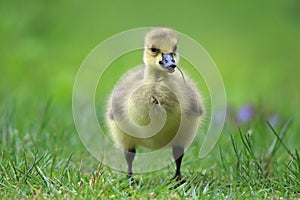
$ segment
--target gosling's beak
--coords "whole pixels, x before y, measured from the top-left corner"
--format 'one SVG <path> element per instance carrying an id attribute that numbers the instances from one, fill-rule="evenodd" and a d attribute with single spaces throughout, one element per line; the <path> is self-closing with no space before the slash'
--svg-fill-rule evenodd
<path id="1" fill-rule="evenodd" d="M 175 67 L 176 67 L 175 61 L 172 54 L 170 53 L 162 53 L 162 59 L 163 60 L 159 61 L 159 65 L 160 64 L 162 68 L 166 69 L 169 73 L 173 73 L 175 71 Z"/>

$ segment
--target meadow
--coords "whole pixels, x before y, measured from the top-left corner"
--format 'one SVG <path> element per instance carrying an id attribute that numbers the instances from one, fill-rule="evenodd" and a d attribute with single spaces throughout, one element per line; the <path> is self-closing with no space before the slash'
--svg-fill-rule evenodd
<path id="1" fill-rule="evenodd" d="M 300 199 L 300 158 L 299 154 L 300 126 L 299 110 L 300 60 L 300 2 L 296 0 L 254 1 L 245 2 L 235 0 L 227 2 L 207 1 L 153 1 L 149 2 L 137 1 L 93 1 L 65 0 L 60 2 L 52 1 L 10 1 L 0 0 L 0 147 L 0 199 L 250 199 Z M 222 134 L 214 148 L 206 158 L 199 159 L 198 154 L 206 124 L 186 153 L 183 161 L 182 172 L 186 181 L 182 186 L 171 180 L 175 166 L 171 165 L 163 169 L 149 173 L 134 175 L 140 181 L 134 188 L 130 188 L 125 173 L 115 171 L 104 165 L 92 156 L 81 142 L 74 124 L 72 110 L 72 91 L 77 71 L 88 54 L 101 42 L 113 35 L 133 28 L 168 26 L 189 36 L 203 46 L 217 65 L 224 82 L 226 91 L 228 112 Z M 141 52 L 125 56 L 110 65 L 109 76 L 98 90 L 96 106 L 100 124 L 103 124 L 106 100 L 115 83 L 128 68 L 142 63 Z M 208 103 L 210 97 L 202 80 L 196 80 Z M 188 63 L 182 59 L 183 67 Z"/>

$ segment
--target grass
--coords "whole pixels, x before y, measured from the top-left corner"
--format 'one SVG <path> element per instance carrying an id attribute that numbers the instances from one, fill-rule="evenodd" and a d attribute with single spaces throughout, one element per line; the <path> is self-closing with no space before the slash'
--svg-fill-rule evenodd
<path id="1" fill-rule="evenodd" d="M 56 1 L 47 2 L 31 0 L 26 1 L 0 1 L 0 42 L 0 77 L 0 199 L 149 199 L 293 199 L 300 198 L 299 129 L 299 116 L 290 117 L 300 109 L 299 98 L 299 67 L 300 3 L 296 0 L 281 1 L 277 0 L 271 2 L 255 0 L 247 2 L 235 0 L 229 2 L 192 0 L 188 2 L 161 1 L 154 2 L 134 1 L 130 3 L 123 1 L 116 2 L 65 0 L 58 5 Z M 129 187 L 124 173 L 114 171 L 100 163 L 89 154 L 81 142 L 75 129 L 71 109 L 72 89 L 77 70 L 84 59 L 95 46 L 112 35 L 132 28 L 162 26 L 171 27 L 193 38 L 207 50 L 217 65 L 224 80 L 229 108 L 229 116 L 220 139 L 212 152 L 206 158 L 199 160 L 198 155 L 203 133 L 199 133 L 198 138 L 185 154 L 182 171 L 187 183 L 176 187 L 178 183 L 170 181 L 174 171 L 174 164 L 156 172 L 134 175 L 141 182 L 134 188 Z M 111 90 L 114 84 L 129 66 L 135 66 L 143 62 L 138 51 L 122 57 L 112 63 L 97 91 L 97 101 L 96 105 L 100 123 L 107 95 Z M 254 105 L 256 114 L 252 120 L 245 124 L 236 123 L 236 110 L 244 104 Z M 209 110 L 209 95 L 201 78 L 194 76 L 198 86 L 202 89 Z M 267 119 L 272 114 L 278 114 L 280 118 L 277 125 L 268 124 Z M 190 65 L 183 58 L 181 63 L 184 70 Z"/>
<path id="2" fill-rule="evenodd" d="M 0 189 L 0 199 L 18 199 L 22 198 L 39 199 L 126 199 L 130 198 L 137 199 L 229 199 L 247 198 L 258 199 L 300 198 L 300 165 L 299 148 L 289 148 L 287 136 L 292 139 L 299 128 L 292 123 L 298 119 L 295 117 L 289 120 L 280 129 L 272 127 L 268 122 L 255 122 L 239 128 L 233 123 L 228 122 L 218 143 L 213 152 L 206 158 L 199 160 L 197 157 L 200 143 L 196 140 L 187 152 L 183 162 L 183 172 L 186 182 L 182 185 L 170 180 L 175 168 L 172 165 L 156 172 L 134 175 L 140 181 L 134 188 L 130 187 L 125 173 L 117 172 L 110 169 L 91 157 L 81 143 L 71 122 L 66 119 L 59 125 L 57 120 L 60 113 L 51 106 L 51 100 L 39 106 L 34 114 L 23 120 L 18 118 L 20 112 L 26 112 L 13 103 L 7 108 L 2 108 L 1 126 Z M 32 124 L 23 124 L 31 120 Z"/>

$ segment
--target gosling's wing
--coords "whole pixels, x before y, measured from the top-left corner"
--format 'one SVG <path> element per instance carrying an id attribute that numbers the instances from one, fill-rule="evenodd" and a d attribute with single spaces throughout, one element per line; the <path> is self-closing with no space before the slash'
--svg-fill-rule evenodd
<path id="1" fill-rule="evenodd" d="M 116 117 L 123 117 L 124 115 L 127 111 L 126 112 L 125 102 L 126 104 L 130 95 L 136 87 L 138 85 L 141 83 L 144 77 L 144 66 L 142 67 L 138 67 L 131 70 L 126 73 L 120 80 L 116 85 L 109 99 L 108 104 L 107 117 L 112 120 L 114 120 L 114 115 L 118 115 Z"/>

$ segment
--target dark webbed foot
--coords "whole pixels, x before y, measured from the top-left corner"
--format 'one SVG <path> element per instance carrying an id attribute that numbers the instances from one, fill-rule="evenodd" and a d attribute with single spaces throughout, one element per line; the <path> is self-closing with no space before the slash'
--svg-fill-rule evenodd
<path id="1" fill-rule="evenodd" d="M 177 182 L 176 187 L 177 187 L 185 183 L 187 181 L 181 176 L 175 176 L 170 180 L 175 181 Z"/>

